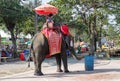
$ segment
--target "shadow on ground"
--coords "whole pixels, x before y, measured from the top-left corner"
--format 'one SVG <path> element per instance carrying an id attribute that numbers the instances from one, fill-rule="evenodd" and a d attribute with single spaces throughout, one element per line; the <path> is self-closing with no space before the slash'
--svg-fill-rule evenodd
<path id="1" fill-rule="evenodd" d="M 45 78 L 50 78 L 48 77 L 57 78 L 62 78 L 69 77 L 67 78 L 71 77 L 70 78 L 77 75 L 83 75 L 83 74 L 87 76 L 87 75 L 92 74 L 102 73 L 109 72 L 120 72 L 120 69 L 96 69 L 93 71 L 72 71 L 68 73 L 62 73 L 64 72 L 58 73 L 52 73 L 44 74 L 44 76 L 36 76 L 32 75 L 26 76 L 16 76 L 18 77 L 14 76 L 16 77 L 1 78 L 0 79 L 1 81 L 4 80 L 9 79 L 7 80 L 14 79 L 29 79 L 32 78 L 30 79 L 37 78 L 42 78 L 40 79 Z M 31 74 L 32 74 L 32 73 L 31 72 Z"/>

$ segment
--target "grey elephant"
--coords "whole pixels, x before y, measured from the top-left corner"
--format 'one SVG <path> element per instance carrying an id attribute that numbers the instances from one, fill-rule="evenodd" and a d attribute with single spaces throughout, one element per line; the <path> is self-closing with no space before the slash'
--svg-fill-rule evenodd
<path id="1" fill-rule="evenodd" d="M 49 54 L 49 50 L 50 52 L 49 47 L 48 40 L 42 32 L 39 32 L 39 33 L 35 35 L 32 41 L 31 48 L 31 52 L 33 59 L 35 67 L 35 70 L 34 75 L 41 76 L 39 75 L 43 75 L 42 71 L 41 70 L 41 65 L 44 60 L 45 59 L 47 54 Z M 66 73 L 69 72 L 68 67 L 67 60 L 67 56 L 66 51 L 68 48 L 71 52 L 72 56 L 79 60 L 83 58 L 83 56 L 77 57 L 79 56 L 76 56 L 75 52 L 73 47 L 71 46 L 70 45 L 71 36 L 69 35 L 65 35 L 60 31 L 62 34 L 62 39 L 61 48 L 61 52 L 58 54 L 52 55 L 55 56 L 57 64 L 57 72 L 63 72 L 63 70 L 61 68 L 61 60 L 62 60 L 64 68 L 64 72 Z"/>

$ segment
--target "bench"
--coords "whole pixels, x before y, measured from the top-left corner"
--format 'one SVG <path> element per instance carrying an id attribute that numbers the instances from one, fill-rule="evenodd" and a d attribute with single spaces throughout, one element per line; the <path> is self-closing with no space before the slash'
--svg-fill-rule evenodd
<path id="1" fill-rule="evenodd" d="M 10 59 L 12 57 L 0 57 L 0 63 L 3 58 L 4 62 L 7 62 L 7 59 Z"/>

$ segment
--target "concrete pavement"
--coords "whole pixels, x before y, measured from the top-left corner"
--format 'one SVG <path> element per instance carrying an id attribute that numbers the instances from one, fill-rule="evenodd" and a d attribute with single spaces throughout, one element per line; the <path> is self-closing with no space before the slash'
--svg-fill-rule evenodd
<path id="1" fill-rule="evenodd" d="M 16 74 L 3 77 L 0 77 L 0 81 L 120 81 L 120 67 L 119 63 L 120 60 L 95 60 L 94 66 L 94 71 L 85 71 L 84 66 L 84 59 L 80 61 L 74 60 L 73 58 L 69 58 L 68 60 L 70 73 L 65 73 L 61 72 L 61 73 L 56 72 L 56 68 L 55 59 L 49 59 L 47 60 L 43 63 L 42 70 L 44 74 L 44 76 L 34 76 L 33 73 L 34 73 L 33 70 L 21 73 Z M 54 61 L 53 62 L 53 63 L 50 62 Z"/>

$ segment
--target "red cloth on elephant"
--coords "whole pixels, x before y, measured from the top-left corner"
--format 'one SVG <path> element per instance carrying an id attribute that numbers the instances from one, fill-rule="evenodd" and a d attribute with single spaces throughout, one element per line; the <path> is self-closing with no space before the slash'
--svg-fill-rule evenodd
<path id="1" fill-rule="evenodd" d="M 46 29 L 42 30 L 42 32 L 46 37 L 48 40 L 49 47 L 50 53 L 50 54 L 46 56 L 49 57 L 52 55 L 57 54 L 61 52 L 61 47 L 62 39 L 62 35 L 55 30 L 50 29 L 48 28 L 44 28 Z"/>
<path id="2" fill-rule="evenodd" d="M 69 35 L 69 29 L 68 25 L 65 24 L 61 26 L 61 30 L 65 35 Z"/>

